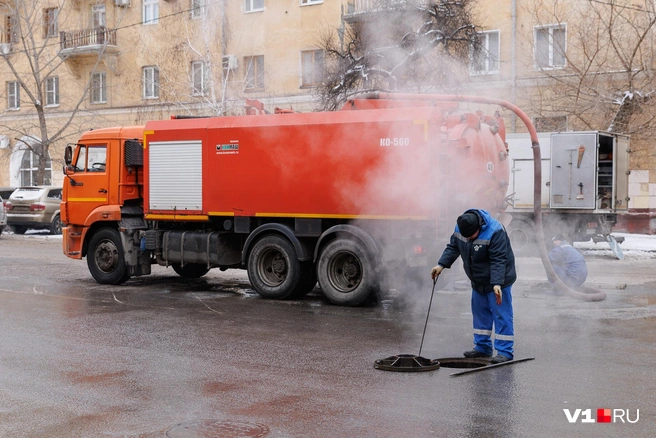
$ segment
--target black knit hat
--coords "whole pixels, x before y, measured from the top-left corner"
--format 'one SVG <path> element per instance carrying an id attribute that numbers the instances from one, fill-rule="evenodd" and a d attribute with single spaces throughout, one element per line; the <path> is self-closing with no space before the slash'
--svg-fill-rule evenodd
<path id="1" fill-rule="evenodd" d="M 479 218 L 475 213 L 471 212 L 467 212 L 458 217 L 457 222 L 458 227 L 461 235 L 466 238 L 470 237 L 478 231 L 479 227 Z"/>

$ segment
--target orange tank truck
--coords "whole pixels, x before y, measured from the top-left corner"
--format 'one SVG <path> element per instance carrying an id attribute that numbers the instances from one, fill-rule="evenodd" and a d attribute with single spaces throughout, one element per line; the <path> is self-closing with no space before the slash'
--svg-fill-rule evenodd
<path id="1" fill-rule="evenodd" d="M 199 278 L 212 269 L 246 269 L 253 288 L 263 297 L 276 299 L 299 298 L 311 291 L 318 281 L 325 298 L 338 305 L 358 305 L 387 285 L 386 277 L 400 277 L 402 271 L 415 270 L 426 277 L 453 228 L 455 217 L 469 207 L 483 208 L 498 216 L 504 212 L 509 173 L 503 119 L 458 110 L 458 99 L 449 96 L 377 95 L 351 99 L 341 111 L 330 112 L 265 114 L 260 104 L 248 108 L 251 115 L 207 118 L 179 118 L 148 122 L 145 126 L 99 129 L 84 133 L 76 144 L 67 146 L 63 200 L 63 251 L 69 258 L 86 259 L 91 275 L 101 284 L 121 284 L 133 276 L 149 275 L 153 264 L 169 266 L 181 277 Z"/>

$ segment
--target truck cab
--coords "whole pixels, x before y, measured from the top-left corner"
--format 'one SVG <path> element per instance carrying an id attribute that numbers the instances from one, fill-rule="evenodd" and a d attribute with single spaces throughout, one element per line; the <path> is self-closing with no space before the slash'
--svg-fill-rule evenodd
<path id="1" fill-rule="evenodd" d="M 141 203 L 141 183 L 140 176 L 142 162 L 133 157 L 139 155 L 143 136 L 143 126 L 124 128 L 109 128 L 90 131 L 82 135 L 76 144 L 66 147 L 64 172 L 66 176 L 63 183 L 63 201 L 61 207 L 62 221 L 65 225 L 63 229 L 63 238 L 64 252 L 68 257 L 80 259 L 86 255 L 88 245 L 83 245 L 85 235 L 93 228 L 101 227 L 105 224 L 117 223 L 122 220 L 126 206 L 138 209 Z"/>

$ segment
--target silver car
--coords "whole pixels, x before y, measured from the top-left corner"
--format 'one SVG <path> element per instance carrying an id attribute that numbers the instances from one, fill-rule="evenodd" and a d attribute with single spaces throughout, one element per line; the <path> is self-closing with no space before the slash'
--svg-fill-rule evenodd
<path id="1" fill-rule="evenodd" d="M 7 216 L 5 210 L 3 197 L 0 197 L 0 235 L 3 232 L 7 224 Z"/>
<path id="2" fill-rule="evenodd" d="M 62 195 L 62 189 L 58 187 L 50 187 L 36 186 L 34 187 L 21 187 L 15 190 L 11 195 L 5 205 L 8 224 L 16 234 L 23 234 L 29 229 L 48 229 L 51 234 L 62 234 L 62 225 L 60 217 L 60 207 Z"/>

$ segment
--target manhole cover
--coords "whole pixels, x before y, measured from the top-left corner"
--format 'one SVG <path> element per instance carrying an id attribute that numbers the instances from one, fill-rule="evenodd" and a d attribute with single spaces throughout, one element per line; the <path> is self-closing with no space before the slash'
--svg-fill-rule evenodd
<path id="1" fill-rule="evenodd" d="M 442 367 L 447 368 L 477 368 L 489 365 L 490 363 L 490 358 L 475 358 L 457 357 L 452 358 L 442 358 L 436 359 Z"/>
<path id="2" fill-rule="evenodd" d="M 263 437 L 269 434 L 270 430 L 265 425 L 236 421 L 229 421 L 205 420 L 204 421 L 196 422 L 183 423 L 173 427 L 166 432 L 166 437 L 171 438 L 240 438 Z"/>
<path id="3" fill-rule="evenodd" d="M 391 356 L 384 359 L 376 360 L 374 364 L 374 368 L 388 371 L 411 372 L 415 372 L 435 370 L 440 367 L 440 362 L 437 360 L 429 359 L 412 354 L 398 354 L 400 355 Z"/>

